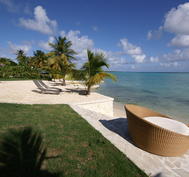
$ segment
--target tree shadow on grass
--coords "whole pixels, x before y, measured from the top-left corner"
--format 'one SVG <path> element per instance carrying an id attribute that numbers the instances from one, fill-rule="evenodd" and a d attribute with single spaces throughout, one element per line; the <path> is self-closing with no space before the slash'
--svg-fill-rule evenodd
<path id="1" fill-rule="evenodd" d="M 12 129 L 8 130 L 1 138 L 0 141 L 0 176 L 3 177 L 59 177 L 61 173 L 54 173 L 50 172 L 47 170 L 42 168 L 44 160 L 46 159 L 46 154 L 47 150 L 43 144 L 43 139 L 40 133 L 36 131 L 35 131 L 30 127 L 24 127 L 26 128 Z"/>
<path id="2" fill-rule="evenodd" d="M 24 174 L 20 173 L 16 173 L 13 171 L 14 172 L 9 171 L 8 173 L 8 171 L 4 171 L 0 170 L 1 177 L 56 177 L 60 177 L 61 173 L 53 173 L 46 170 L 41 170 L 39 173 L 35 174 L 35 176 L 33 174 L 29 173 L 22 173 Z"/>

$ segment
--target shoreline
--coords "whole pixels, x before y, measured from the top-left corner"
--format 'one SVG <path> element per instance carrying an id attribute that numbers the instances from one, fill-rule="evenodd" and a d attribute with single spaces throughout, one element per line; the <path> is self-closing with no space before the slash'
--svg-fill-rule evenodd
<path id="1" fill-rule="evenodd" d="M 1 97 L 0 102 L 17 103 L 21 102 L 22 103 L 28 103 L 37 104 L 50 102 L 47 104 L 76 104 L 94 102 L 94 100 L 102 101 L 106 100 L 108 101 L 110 97 L 106 95 L 99 92 L 95 89 L 100 86 L 98 85 L 97 85 L 92 88 L 92 92 L 91 96 L 86 96 L 78 94 L 79 89 L 80 90 L 85 89 L 85 87 L 81 82 L 77 81 L 68 81 L 66 87 L 61 86 L 59 81 L 54 83 L 55 82 L 44 81 L 46 84 L 52 87 L 59 87 L 64 91 L 58 96 L 48 95 L 44 95 L 39 97 L 35 94 L 36 87 L 32 84 L 26 82 L 32 82 L 32 80 L 19 80 L 15 81 L 1 81 L 0 88 L 1 89 L 2 89 L 0 99 Z M 114 99 L 113 104 L 114 105 L 107 107 L 106 105 L 106 112 L 112 112 L 112 116 L 115 118 L 126 118 L 126 113 L 124 108 L 124 104 L 126 104 L 126 102 L 124 103 L 116 101 L 115 100 L 114 97 L 110 98 Z M 156 108 L 152 105 L 149 108 L 166 115 L 174 119 L 182 122 L 186 124 L 188 124 L 188 119 L 184 119 L 180 117 L 175 115 L 169 110 L 164 111 L 160 109 Z M 102 109 L 101 106 L 97 106 L 99 107 L 94 109 Z M 37 101 L 35 101 L 35 100 L 36 95 L 37 97 Z M 68 90 L 64 89 L 68 88 Z"/>

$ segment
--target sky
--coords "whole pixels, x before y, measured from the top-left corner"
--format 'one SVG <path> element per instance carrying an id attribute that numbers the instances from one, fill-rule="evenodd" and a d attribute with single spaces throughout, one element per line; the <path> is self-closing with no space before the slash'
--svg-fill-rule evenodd
<path id="1" fill-rule="evenodd" d="M 97 52 L 103 53 L 110 65 L 110 70 L 117 71 L 142 72 L 189 72 L 189 1 L 183 0 L 104 0 L 14 0 L 0 0 L 0 57 L 8 57 L 15 60 L 15 54 L 17 50 L 22 49 L 29 56 L 33 55 L 33 51 L 40 49 L 46 52 L 52 50 L 48 44 L 54 42 L 54 38 L 60 36 L 65 37 L 73 43 L 72 47 L 77 53 L 76 57 L 78 58 L 78 68 L 86 61 L 86 55 L 87 49 Z"/>

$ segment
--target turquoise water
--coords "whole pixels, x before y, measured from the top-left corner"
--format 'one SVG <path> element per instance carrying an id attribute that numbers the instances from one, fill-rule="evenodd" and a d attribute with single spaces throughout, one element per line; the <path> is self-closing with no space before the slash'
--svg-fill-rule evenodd
<path id="1" fill-rule="evenodd" d="M 108 79 L 103 83 L 99 89 L 96 91 L 105 95 L 113 97 L 115 101 L 123 104 L 130 103 L 146 106 L 160 112 L 171 116 L 176 119 L 184 122 L 189 123 L 189 73 L 140 73 L 114 72 L 110 72 L 117 76 L 117 82 L 114 82 Z"/>

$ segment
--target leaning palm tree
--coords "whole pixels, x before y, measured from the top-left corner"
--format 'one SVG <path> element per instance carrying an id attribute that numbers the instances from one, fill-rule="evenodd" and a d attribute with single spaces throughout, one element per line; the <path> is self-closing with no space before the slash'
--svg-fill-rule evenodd
<path id="1" fill-rule="evenodd" d="M 108 73 L 103 70 L 103 67 L 109 68 L 109 66 L 105 59 L 104 55 L 101 53 L 94 53 L 89 50 L 87 51 L 88 61 L 82 66 L 81 71 L 81 73 L 85 73 L 84 77 L 85 83 L 87 87 L 87 95 L 89 95 L 91 90 L 91 88 L 93 85 L 100 84 L 105 78 L 109 78 L 115 81 L 116 79 L 116 77 L 112 74 Z"/>
<path id="2" fill-rule="evenodd" d="M 70 70 L 74 68 L 74 64 L 72 62 L 73 59 L 75 59 L 74 55 L 77 53 L 72 49 L 71 50 L 72 42 L 70 41 L 68 41 L 66 37 L 57 37 L 59 38 L 55 38 L 55 43 L 49 43 L 49 44 L 52 48 L 53 49 L 51 53 L 50 51 L 51 56 L 49 57 L 51 58 L 50 61 L 51 68 L 55 68 L 53 70 L 57 69 L 57 72 L 61 72 L 63 77 L 62 76 L 63 81 L 63 85 L 66 85 L 65 78 L 66 74 L 69 74 Z M 54 63 L 53 65 L 51 64 Z"/>
<path id="3" fill-rule="evenodd" d="M 33 131 L 31 127 L 27 127 L 20 130 L 12 129 L 7 132 L 1 139 L 0 144 L 0 173 L 2 177 L 38 177 L 43 176 L 43 170 L 41 170 L 46 154 L 46 148 L 44 148 L 43 144 L 43 140 L 41 136 L 38 132 Z"/>

